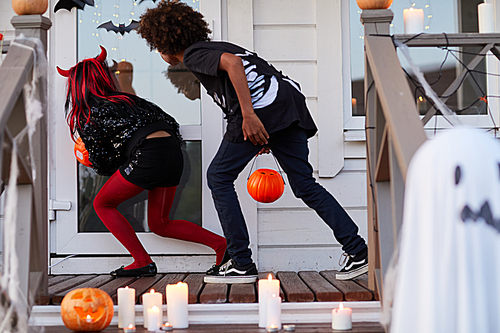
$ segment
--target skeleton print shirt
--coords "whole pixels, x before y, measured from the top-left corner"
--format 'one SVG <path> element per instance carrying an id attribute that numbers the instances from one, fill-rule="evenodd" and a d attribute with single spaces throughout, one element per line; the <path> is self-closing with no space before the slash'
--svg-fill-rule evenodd
<path id="1" fill-rule="evenodd" d="M 243 142 L 242 123 L 243 118 L 236 93 L 227 72 L 217 70 L 222 53 L 230 53 L 240 57 L 243 63 L 254 110 L 264 125 L 269 135 L 294 123 L 306 130 L 309 137 L 315 134 L 317 129 L 305 103 L 305 96 L 301 93 L 299 84 L 287 77 L 255 53 L 233 44 L 225 42 L 202 41 L 195 43 L 184 51 L 184 64 L 198 78 L 214 101 L 224 112 L 227 123 L 227 130 L 224 138 L 231 142 Z"/>

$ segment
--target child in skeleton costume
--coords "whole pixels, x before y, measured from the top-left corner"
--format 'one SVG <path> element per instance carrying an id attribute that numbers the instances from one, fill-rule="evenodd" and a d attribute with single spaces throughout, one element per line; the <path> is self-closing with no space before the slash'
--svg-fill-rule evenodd
<path id="1" fill-rule="evenodd" d="M 221 144 L 207 171 L 208 183 L 228 245 L 227 250 L 231 259 L 217 270 L 208 271 L 204 281 L 214 283 L 244 283 L 256 281 L 257 268 L 252 261 L 247 228 L 234 187 L 234 181 L 256 154 L 272 152 L 287 175 L 293 193 L 315 211 L 330 226 L 336 238 L 343 246 L 348 263 L 337 275 L 337 279 L 351 279 L 367 271 L 368 267 L 366 242 L 358 234 L 358 228 L 332 195 L 315 181 L 312 167 L 308 161 L 308 139 L 316 133 L 317 129 L 308 109 L 299 85 L 252 52 L 231 43 L 208 41 L 210 31 L 202 15 L 187 5 L 177 1 L 163 1 L 155 8 L 148 9 L 141 17 L 141 23 L 138 32 L 147 42 L 152 50 L 157 49 L 165 61 L 173 66 L 181 62 L 198 78 L 214 101 L 224 112 L 227 123 L 227 129 Z"/>
<path id="2" fill-rule="evenodd" d="M 131 225 L 117 210 L 118 205 L 148 189 L 148 224 L 151 231 L 160 236 L 195 242 L 206 245 L 214 249 L 217 255 L 215 267 L 221 264 L 226 250 L 226 242 L 224 238 L 188 221 L 180 220 L 170 220 L 169 215 L 183 168 L 183 158 L 180 146 L 183 142 L 179 132 L 179 125 L 175 120 L 156 105 L 137 96 L 119 91 L 116 83 L 105 61 L 107 51 L 103 47 L 99 57 L 83 60 L 69 70 L 58 69 L 60 74 L 68 78 L 66 106 L 68 124 L 73 135 L 81 137 L 89 154 L 89 159 L 96 173 L 106 176 L 111 176 L 98 193 L 93 203 L 96 213 L 109 230 L 133 256 L 134 263 L 110 272 L 114 276 L 155 276 L 157 267 L 140 242 Z"/>

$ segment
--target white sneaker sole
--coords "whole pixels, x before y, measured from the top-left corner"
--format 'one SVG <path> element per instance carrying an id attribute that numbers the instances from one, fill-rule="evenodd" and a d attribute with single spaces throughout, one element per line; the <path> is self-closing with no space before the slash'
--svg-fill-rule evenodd
<path id="1" fill-rule="evenodd" d="M 366 264 L 366 265 L 359 268 L 350 272 L 346 273 L 340 273 L 340 272 L 336 274 L 336 279 L 339 280 L 349 280 L 357 277 L 363 274 L 368 272 L 368 264 Z"/>
<path id="2" fill-rule="evenodd" d="M 253 283 L 257 281 L 257 276 L 205 276 L 204 278 L 204 282 L 207 283 L 232 284 Z"/>

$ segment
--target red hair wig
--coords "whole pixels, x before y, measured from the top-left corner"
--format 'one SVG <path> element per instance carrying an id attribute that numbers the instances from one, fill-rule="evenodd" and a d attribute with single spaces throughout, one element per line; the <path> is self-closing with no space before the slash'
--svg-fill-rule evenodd
<path id="1" fill-rule="evenodd" d="M 128 96 L 120 91 L 114 77 L 106 63 L 105 58 L 105 49 L 101 46 L 102 51 L 100 55 L 94 58 L 85 59 L 75 65 L 68 71 L 58 70 L 61 74 L 61 71 L 68 75 L 67 92 L 65 107 L 67 120 L 69 126 L 72 134 L 74 135 L 77 129 L 81 127 L 82 119 L 87 123 L 90 121 L 90 103 L 105 100 L 119 104 L 127 104 L 129 107 L 132 103 L 132 99 Z"/>

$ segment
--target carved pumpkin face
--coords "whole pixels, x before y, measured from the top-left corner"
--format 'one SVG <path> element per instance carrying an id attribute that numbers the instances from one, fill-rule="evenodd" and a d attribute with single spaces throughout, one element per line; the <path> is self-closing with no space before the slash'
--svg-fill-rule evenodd
<path id="1" fill-rule="evenodd" d="M 100 331 L 106 328 L 110 323 L 114 314 L 113 306 L 113 302 L 110 296 L 105 292 L 96 288 L 81 288 L 68 292 L 61 303 L 61 316 L 65 325 L 70 329 L 76 331 Z"/>
<path id="2" fill-rule="evenodd" d="M 263 203 L 271 203 L 275 201 L 281 197 L 284 191 L 284 183 L 283 179 L 280 174 L 276 171 L 271 169 L 258 169 L 252 173 L 247 182 L 247 189 L 252 198 L 257 201 Z"/>
<path id="3" fill-rule="evenodd" d="M 81 138 L 78 138 L 75 143 L 74 148 L 74 152 L 76 157 L 79 162 L 88 167 L 89 167 L 93 166 L 89 160 L 89 155 Z"/>

